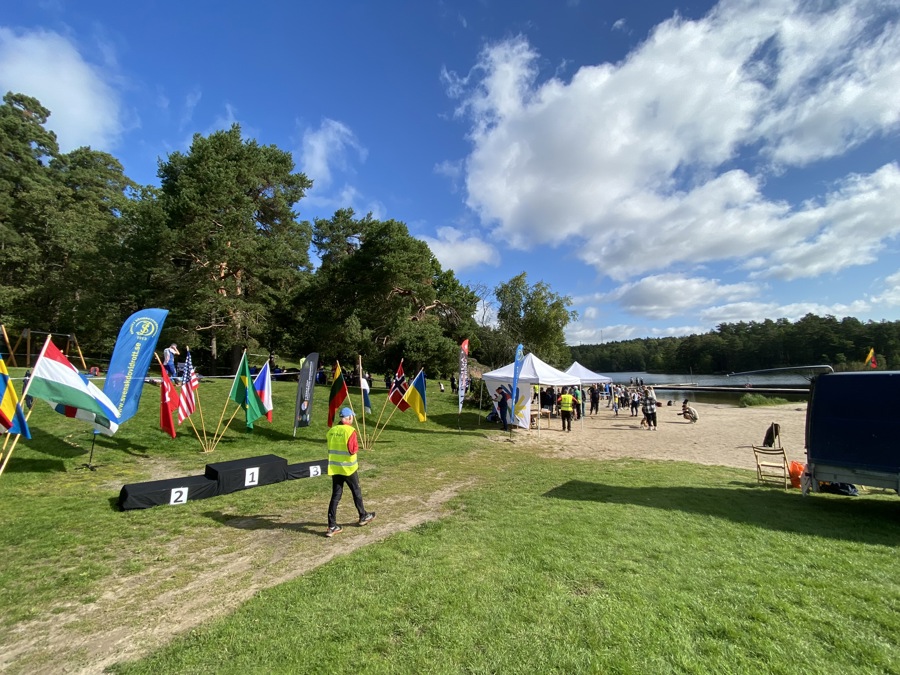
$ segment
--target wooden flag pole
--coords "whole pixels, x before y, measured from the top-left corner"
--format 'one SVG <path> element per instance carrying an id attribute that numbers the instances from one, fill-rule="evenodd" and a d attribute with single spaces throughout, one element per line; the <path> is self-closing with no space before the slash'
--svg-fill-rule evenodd
<path id="1" fill-rule="evenodd" d="M 394 404 L 394 408 L 388 418 L 375 437 L 372 442 L 373 447 L 380 436 L 384 429 L 390 421 L 395 413 L 400 407 Z M 410 385 L 416 379 L 414 378 L 410 381 Z M 416 376 L 424 370 L 422 367 L 419 372 Z M 405 392 L 402 400 L 405 400 Z"/>
<path id="2" fill-rule="evenodd" d="M 363 447 L 368 449 L 367 442 L 365 412 L 366 409 L 365 404 L 365 397 L 362 383 L 364 378 L 361 355 L 358 355 L 358 369 L 360 381 L 361 409 L 362 409 L 362 431 L 361 438 Z"/>
<path id="3" fill-rule="evenodd" d="M 0 466 L 0 475 L 1 477 L 15 448 L 22 434 L 15 434 L 15 438 L 13 441 L 11 446 L 5 455 L 0 451 L 0 456 L 3 460 Z M 9 440 L 9 435 L 7 434 L 3 444 L 3 451 L 5 451 Z M 33 409 L 29 409 L 25 417 L 26 425 Z M 23 394 L 22 400 L 24 403 L 24 392 Z"/>
<path id="4" fill-rule="evenodd" d="M 238 404 L 228 421 L 225 425 L 220 434 L 217 438 L 215 437 L 212 445 L 206 452 L 210 453 L 214 451 L 224 436 L 225 431 L 226 432 L 237 413 L 241 408 L 240 404 Z M 224 409 L 222 417 L 224 419 Z M 220 423 L 221 425 L 221 418 Z M 226 405 L 227 408 L 227 402 Z"/>

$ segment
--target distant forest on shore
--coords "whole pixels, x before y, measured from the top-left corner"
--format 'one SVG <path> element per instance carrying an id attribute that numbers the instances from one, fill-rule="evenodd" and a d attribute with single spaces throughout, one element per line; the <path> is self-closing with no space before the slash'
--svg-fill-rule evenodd
<path id="1" fill-rule="evenodd" d="M 720 324 L 716 329 L 705 334 L 680 337 L 646 338 L 600 344 L 571 346 L 572 358 L 586 367 L 599 372 L 623 372 L 634 371 L 707 374 L 738 372 L 771 368 L 827 364 L 838 370 L 861 370 L 870 349 L 875 349 L 875 362 L 879 370 L 896 369 L 900 363 L 900 321 L 863 322 L 853 317 L 838 319 L 833 316 L 820 317 L 813 314 L 808 314 L 794 323 L 784 319 Z"/>

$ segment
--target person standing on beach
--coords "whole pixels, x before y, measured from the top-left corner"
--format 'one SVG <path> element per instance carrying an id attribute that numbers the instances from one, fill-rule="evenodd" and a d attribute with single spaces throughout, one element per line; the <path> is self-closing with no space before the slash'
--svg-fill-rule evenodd
<path id="1" fill-rule="evenodd" d="M 630 397 L 630 403 L 631 416 L 638 416 L 638 412 L 641 401 L 641 396 L 636 390 L 631 392 Z"/>
<path id="2" fill-rule="evenodd" d="M 573 410 L 575 402 L 575 398 L 570 394 L 568 392 L 567 388 L 563 387 L 562 392 L 559 398 L 558 403 L 562 425 L 562 430 L 570 432 L 571 430 L 571 425 Z"/>
<path id="3" fill-rule="evenodd" d="M 651 389 L 648 387 L 644 389 L 642 401 L 642 408 L 645 419 L 647 420 L 648 430 L 657 430 L 657 412 L 656 410 L 657 402 Z"/>
<path id="4" fill-rule="evenodd" d="M 345 407 L 340 410 L 340 423 L 331 427 L 326 434 L 328 453 L 328 473 L 332 478 L 332 494 L 328 509 L 328 527 L 325 536 L 330 538 L 341 532 L 343 528 L 337 524 L 337 510 L 345 484 L 349 486 L 359 517 L 359 526 L 365 526 L 375 518 L 375 513 L 366 511 L 364 505 L 358 477 L 358 438 L 353 423 L 354 412 L 349 408 Z"/>
<path id="5" fill-rule="evenodd" d="M 497 387 L 495 396 L 495 400 L 497 401 L 499 414 L 503 427 L 504 432 L 508 432 L 508 420 L 507 422 L 509 405 L 508 398 L 502 387 Z"/>

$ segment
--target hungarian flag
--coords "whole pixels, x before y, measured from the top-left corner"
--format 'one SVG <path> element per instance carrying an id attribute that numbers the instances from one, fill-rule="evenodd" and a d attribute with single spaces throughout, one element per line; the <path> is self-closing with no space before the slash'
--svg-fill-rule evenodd
<path id="1" fill-rule="evenodd" d="M 332 426 L 335 415 L 349 395 L 348 389 L 338 362 L 336 365 L 334 380 L 331 387 L 329 398 L 328 423 L 328 427 Z"/>
<path id="2" fill-rule="evenodd" d="M 229 397 L 233 401 L 237 403 L 246 412 L 246 426 L 252 430 L 255 421 L 266 414 L 265 407 L 254 387 L 248 364 L 246 350 L 237 371 Z"/>
<path id="3" fill-rule="evenodd" d="M 52 342 L 49 336 L 35 365 L 27 391 L 28 395 L 45 400 L 60 414 L 92 423 L 96 431 L 111 436 L 118 430 L 119 413 L 112 401 L 106 395 L 75 368 L 66 357 Z"/>
<path id="4" fill-rule="evenodd" d="M 269 361 L 266 361 L 254 380 L 254 387 L 264 405 L 266 412 L 266 417 L 269 422 L 272 422 L 272 412 L 273 408 L 272 399 L 272 390 L 271 373 L 269 365 Z"/>
<path id="5" fill-rule="evenodd" d="M 30 440 L 31 434 L 4 361 L 0 356 L 0 433 L 8 432 L 12 434 L 19 434 Z"/>
<path id="6" fill-rule="evenodd" d="M 389 400 L 403 412 L 409 408 L 409 403 L 403 398 L 408 388 L 403 369 L 403 358 L 401 361 L 396 372 L 389 394 Z"/>
<path id="7" fill-rule="evenodd" d="M 178 400 L 175 387 L 171 380 L 165 367 L 162 367 L 162 380 L 160 404 L 160 425 L 161 429 L 168 433 L 172 438 L 176 438 L 176 430 L 173 419 L 173 414 L 178 407 Z"/>

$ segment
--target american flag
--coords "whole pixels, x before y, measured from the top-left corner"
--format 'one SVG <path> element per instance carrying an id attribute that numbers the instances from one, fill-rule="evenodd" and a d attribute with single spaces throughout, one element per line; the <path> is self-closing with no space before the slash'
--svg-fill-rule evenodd
<path id="1" fill-rule="evenodd" d="M 180 424 L 194 412 L 196 403 L 195 395 L 195 391 L 199 386 L 199 380 L 193 366 L 190 352 L 188 348 L 183 371 L 183 376 L 178 409 L 178 423 Z"/>

